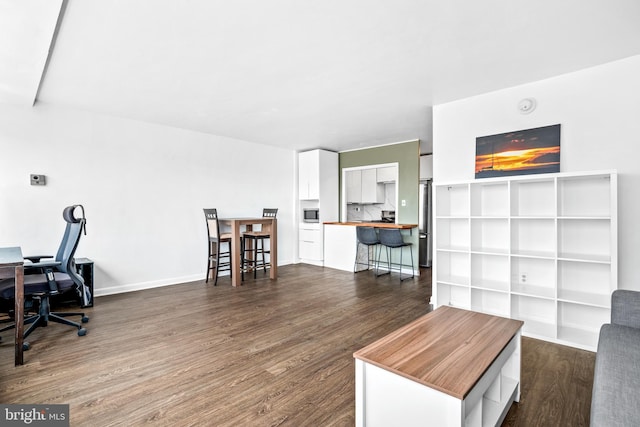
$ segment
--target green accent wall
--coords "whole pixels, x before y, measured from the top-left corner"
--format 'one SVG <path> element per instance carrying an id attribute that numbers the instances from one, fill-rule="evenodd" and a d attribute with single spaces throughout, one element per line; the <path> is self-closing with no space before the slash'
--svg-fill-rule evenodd
<path id="1" fill-rule="evenodd" d="M 419 218 L 419 165 L 420 147 L 419 140 L 408 142 L 339 153 L 340 199 L 340 208 L 342 212 L 342 169 L 354 167 L 397 162 L 399 167 L 397 187 L 398 205 L 396 209 L 397 222 L 405 224 L 418 224 Z M 405 241 L 412 243 L 413 258 L 415 269 L 418 270 L 418 250 L 419 232 L 415 228 L 411 233 L 403 230 Z M 403 263 L 410 264 L 410 259 L 404 258 Z M 401 206 L 401 200 L 406 200 L 406 206 Z M 394 261 L 398 257 L 394 256 Z"/>

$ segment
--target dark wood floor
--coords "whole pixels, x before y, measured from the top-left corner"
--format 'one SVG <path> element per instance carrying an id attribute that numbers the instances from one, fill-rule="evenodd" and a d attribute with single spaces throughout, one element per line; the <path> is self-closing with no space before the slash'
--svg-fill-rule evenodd
<path id="1" fill-rule="evenodd" d="M 367 272 L 355 274 L 301 264 L 281 267 L 276 282 L 260 276 L 237 289 L 231 287 L 228 278 L 221 278 L 217 287 L 199 282 L 97 298 L 95 307 L 86 310 L 91 319 L 86 337 L 80 337 L 62 325 L 53 324 L 32 334 L 24 366 L 13 367 L 13 340 L 7 332 L 0 346 L 0 403 L 70 403 L 71 426 L 195 425 L 218 426 L 352 426 L 354 422 L 354 351 L 428 312 L 427 300 L 431 293 L 430 269 L 418 279 L 400 284 L 396 276 L 375 278 Z M 525 338 L 523 342 L 521 403 L 513 406 L 504 424 L 510 426 L 588 426 L 594 353 Z"/>

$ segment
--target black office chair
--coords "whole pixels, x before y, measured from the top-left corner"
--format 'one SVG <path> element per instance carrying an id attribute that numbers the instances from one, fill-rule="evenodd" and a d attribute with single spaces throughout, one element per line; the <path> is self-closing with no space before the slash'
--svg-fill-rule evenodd
<path id="1" fill-rule="evenodd" d="M 218 278 L 219 272 L 229 270 L 231 273 L 231 233 L 221 233 L 216 208 L 205 209 L 204 212 L 206 220 L 208 237 L 208 252 L 207 271 L 205 283 L 207 283 L 213 270 L 214 286 L 216 286 Z M 221 250 L 221 244 L 227 243 L 227 251 Z"/>
<path id="2" fill-rule="evenodd" d="M 271 238 L 271 224 L 264 224 L 259 231 L 248 231 L 243 233 L 241 245 L 242 261 L 242 280 L 244 280 L 244 271 L 252 268 L 256 279 L 257 269 L 261 267 L 266 274 L 266 268 L 271 266 L 271 260 L 266 260 L 265 254 L 270 254 L 270 249 L 265 247 L 265 241 Z M 263 218 L 276 218 L 278 208 L 263 208 Z M 252 257 L 246 258 L 246 252 L 252 253 Z M 247 244 L 248 241 L 252 242 L 248 247 Z M 257 259 L 260 254 L 261 260 Z"/>
<path id="3" fill-rule="evenodd" d="M 86 304 L 90 298 L 89 291 L 81 275 L 76 270 L 73 258 L 83 231 L 87 234 L 85 228 L 86 221 L 82 205 L 67 206 L 63 211 L 63 217 L 67 224 L 65 230 L 62 241 L 55 257 L 47 256 L 32 256 L 24 257 L 31 263 L 25 263 L 24 292 L 28 307 L 37 302 L 38 306 L 37 314 L 26 317 L 24 321 L 25 326 L 30 323 L 30 327 L 23 333 L 25 338 L 31 334 L 36 328 L 47 325 L 49 321 L 55 322 L 75 327 L 79 336 L 85 336 L 87 331 L 80 323 L 72 321 L 66 318 L 72 316 L 81 316 L 81 323 L 87 323 L 90 319 L 81 312 L 51 312 L 50 297 L 68 292 L 75 291 Z M 0 297 L 11 300 L 14 296 L 15 288 L 13 279 L 0 280 Z M 76 218 L 73 213 L 79 206 L 82 211 L 82 218 Z M 0 329 L 1 332 L 14 328 L 16 324 Z M 28 349 L 30 344 L 25 343 L 23 348 Z"/>
<path id="4" fill-rule="evenodd" d="M 357 226 L 356 229 L 357 244 L 356 251 L 356 255 L 354 265 L 354 273 L 365 270 L 358 270 L 357 265 L 366 265 L 368 271 L 371 267 L 371 262 L 376 267 L 376 249 L 380 243 L 378 236 L 374 227 L 366 226 Z M 367 252 L 367 260 L 366 264 L 360 260 L 359 251 L 361 245 L 365 245 Z M 373 256 L 372 258 L 371 250 L 373 246 Z"/>
<path id="5" fill-rule="evenodd" d="M 381 244 L 386 250 L 388 272 L 382 274 L 390 274 L 392 270 L 392 266 L 396 266 L 400 276 L 400 281 L 414 277 L 414 267 L 413 256 L 411 246 L 412 244 L 404 241 L 401 233 L 399 229 L 394 229 L 380 228 L 378 231 L 378 236 Z M 404 266 L 402 260 L 402 255 L 404 247 L 409 247 L 409 251 L 411 256 L 411 275 L 402 279 L 402 267 Z M 391 260 L 391 251 L 398 248 L 400 249 L 400 263 L 393 263 Z M 380 262 L 380 254 L 377 261 L 379 268 Z M 376 273 L 379 277 L 380 274 L 376 269 Z"/>

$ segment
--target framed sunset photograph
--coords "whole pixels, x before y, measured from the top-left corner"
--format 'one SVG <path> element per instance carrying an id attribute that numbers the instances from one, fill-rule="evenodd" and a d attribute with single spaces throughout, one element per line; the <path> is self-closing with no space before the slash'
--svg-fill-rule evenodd
<path id="1" fill-rule="evenodd" d="M 476 138 L 476 151 L 475 178 L 483 178 L 516 175 L 560 172 L 560 124 Z"/>

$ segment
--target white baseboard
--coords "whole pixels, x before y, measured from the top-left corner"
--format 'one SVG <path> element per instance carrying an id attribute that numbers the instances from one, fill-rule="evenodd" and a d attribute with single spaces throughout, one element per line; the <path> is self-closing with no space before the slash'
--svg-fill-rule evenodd
<path id="1" fill-rule="evenodd" d="M 97 297 L 130 292 L 148 289 L 185 283 L 196 281 L 204 280 L 205 276 L 205 272 L 202 272 L 195 275 L 192 275 L 152 281 L 113 286 L 97 288 L 94 288 L 94 296 Z M 220 277 L 230 275 L 228 270 L 220 273 Z M 278 263 L 279 267 L 292 263 L 290 262 L 283 263 Z"/>
<path id="2" fill-rule="evenodd" d="M 322 260 L 313 260 L 303 259 L 299 259 L 299 263 L 303 263 L 313 265 L 322 267 L 324 264 Z"/>
<path id="3" fill-rule="evenodd" d="M 178 284 L 196 281 L 204 279 L 204 272 L 199 274 L 195 275 L 166 279 L 144 282 L 120 285 L 94 289 L 94 296 L 96 297 L 142 290 Z"/>

